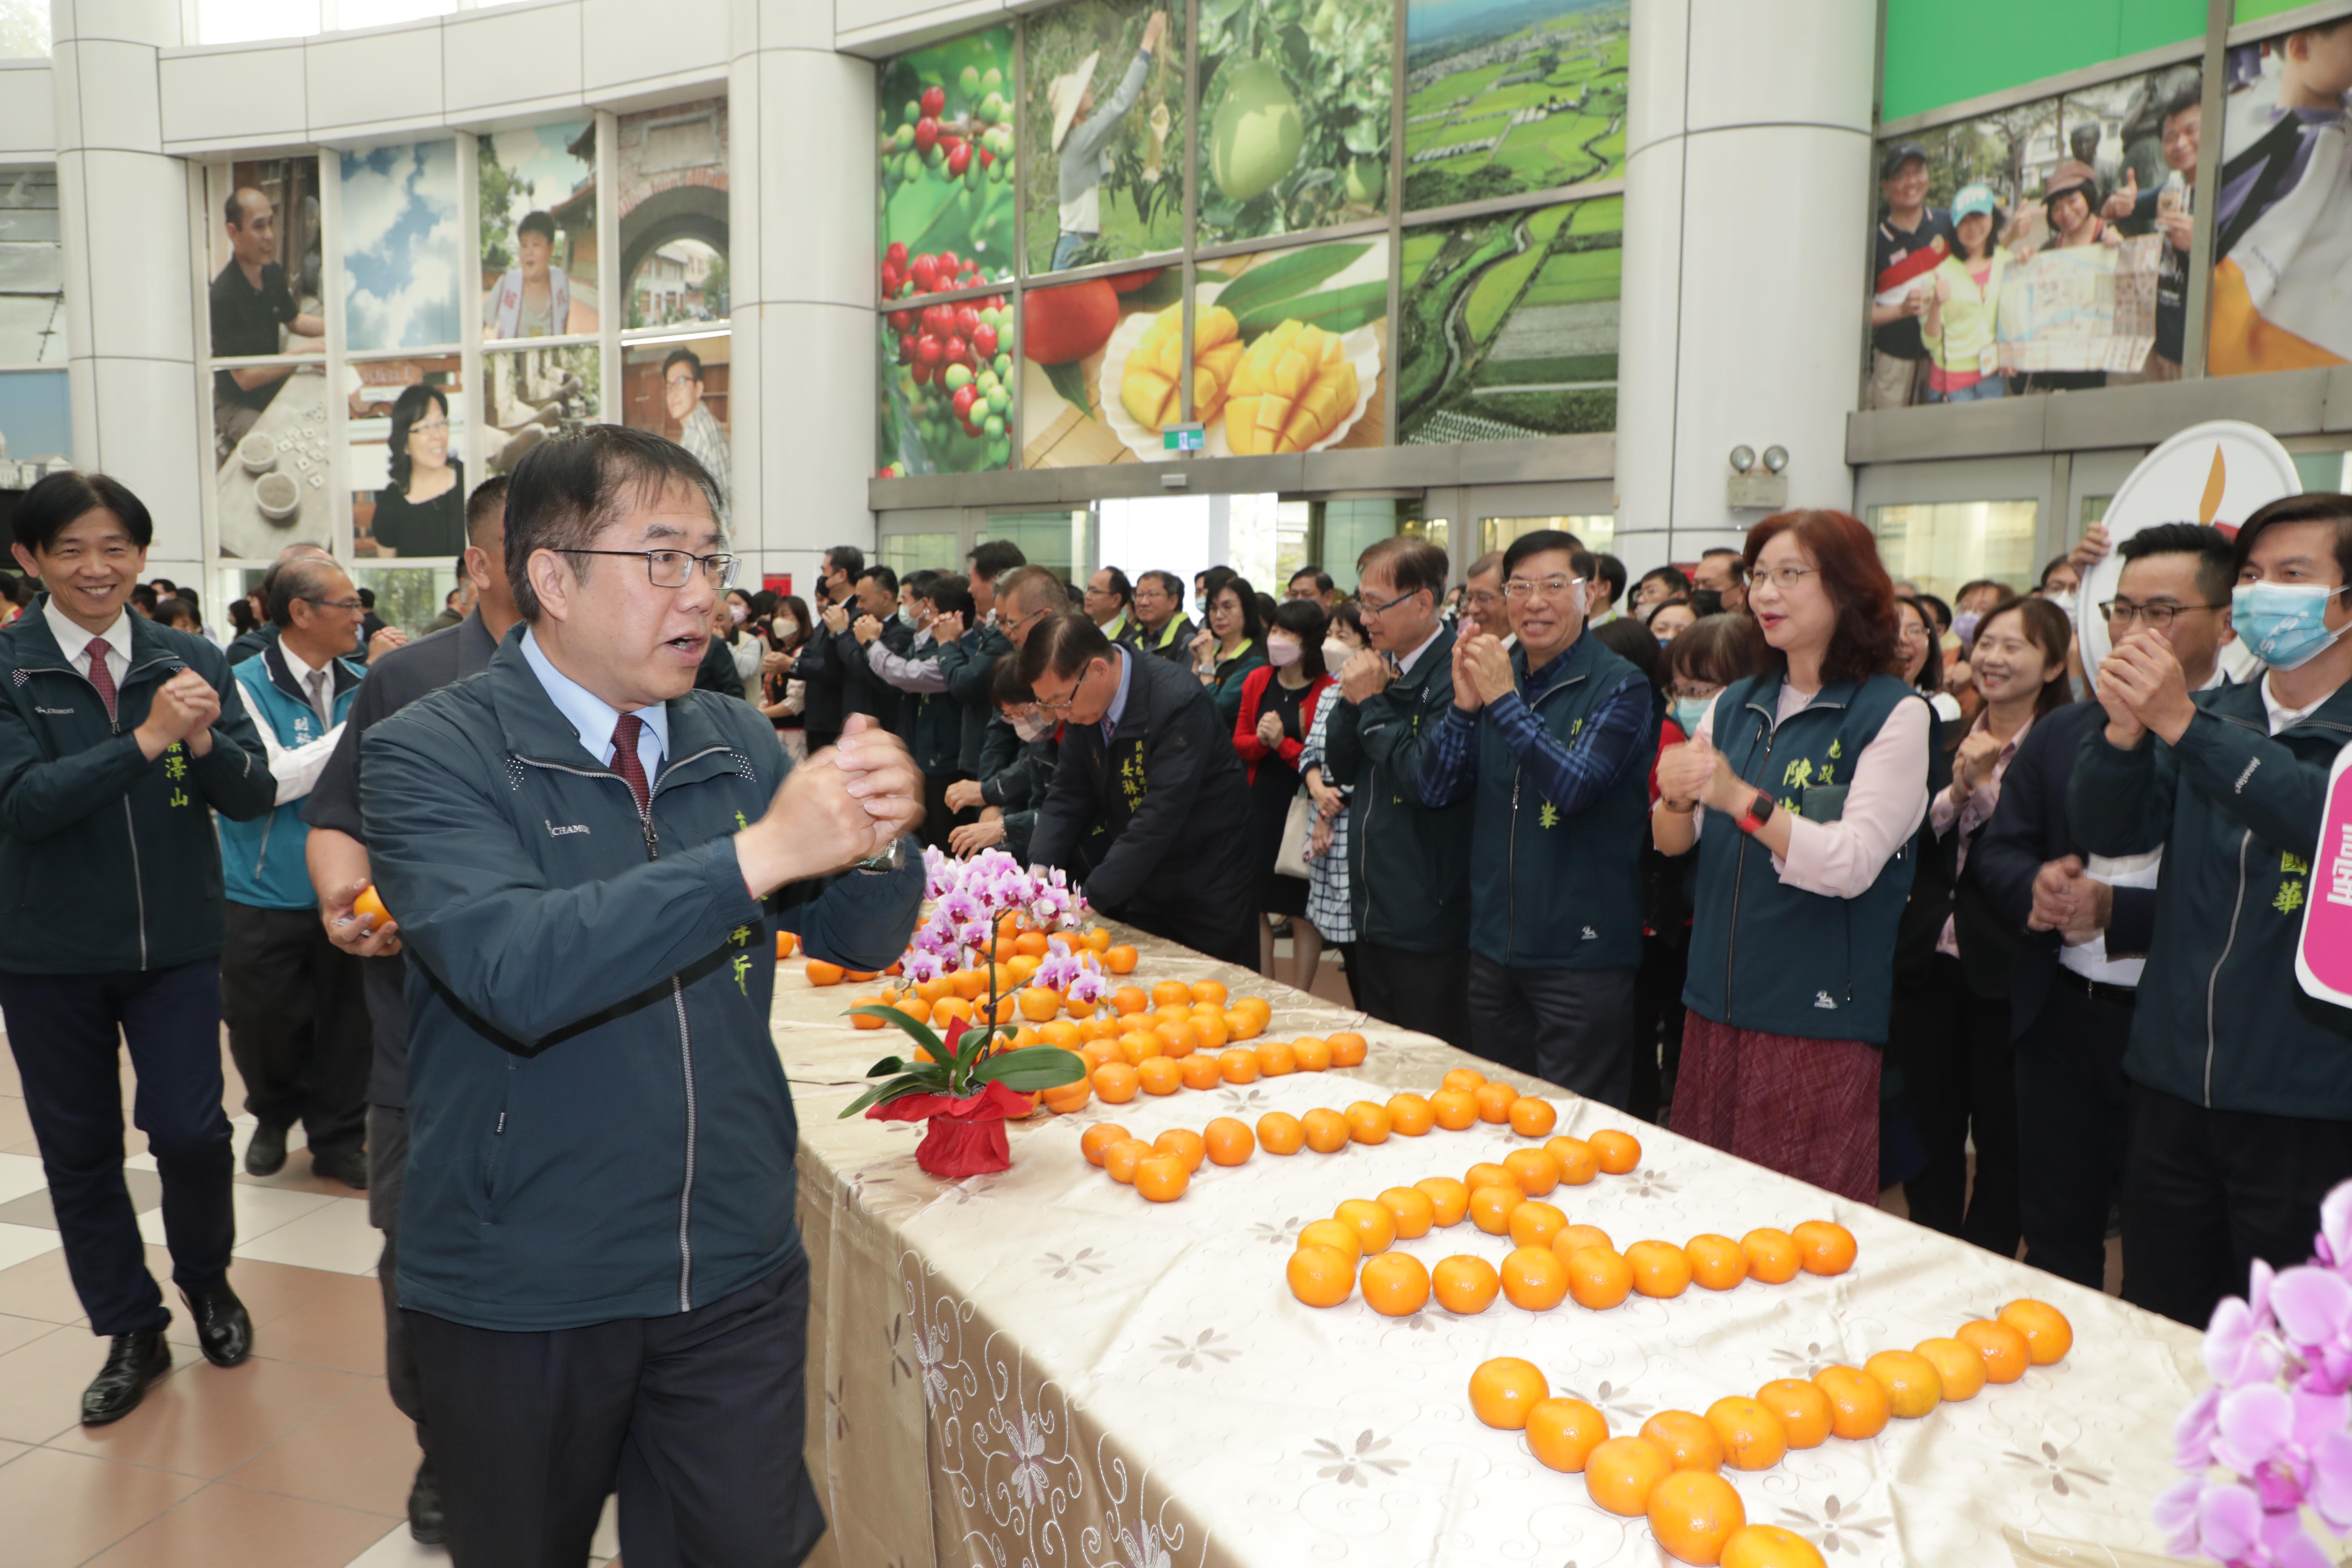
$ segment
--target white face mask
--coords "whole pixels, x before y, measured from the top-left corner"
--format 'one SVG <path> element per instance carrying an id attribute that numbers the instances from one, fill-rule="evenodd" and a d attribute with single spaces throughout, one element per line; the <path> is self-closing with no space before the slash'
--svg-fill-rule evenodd
<path id="1" fill-rule="evenodd" d="M 1333 637 L 1326 639 L 1323 645 L 1323 651 L 1327 669 L 1335 673 L 1356 650 L 1353 647 L 1339 637 Z"/>
<path id="2" fill-rule="evenodd" d="M 1303 655 L 1303 646 L 1296 637 L 1269 637 L 1266 642 L 1266 650 L 1269 663 L 1277 668 L 1288 667 L 1298 662 Z"/>
<path id="3" fill-rule="evenodd" d="M 740 602 L 730 602 L 730 615 L 732 624 L 739 626 L 744 624 L 748 617 L 747 608 Z"/>
<path id="4" fill-rule="evenodd" d="M 1049 733 L 1052 728 L 1052 721 L 1040 712 L 1033 710 L 1013 719 L 1013 722 L 1017 733 L 1024 743 L 1033 743 Z"/>
<path id="5" fill-rule="evenodd" d="M 2070 617 L 2074 616 L 2075 606 L 2075 594 L 2073 589 L 2045 591 L 2042 596 L 2045 601 L 2054 605 Z"/>
<path id="6" fill-rule="evenodd" d="M 773 623 L 776 635 L 781 638 L 788 638 L 798 634 L 801 628 L 797 620 L 789 616 L 778 617 Z"/>

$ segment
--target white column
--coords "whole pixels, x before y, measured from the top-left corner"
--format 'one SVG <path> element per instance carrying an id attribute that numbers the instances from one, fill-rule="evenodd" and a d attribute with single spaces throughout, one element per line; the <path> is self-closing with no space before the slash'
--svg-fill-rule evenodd
<path id="1" fill-rule="evenodd" d="M 1843 460 L 1845 416 L 1856 406 L 1868 256 L 1870 131 L 1877 11 L 1873 0 L 1633 0 L 1623 302 L 1621 330 L 1617 552 L 1633 574 L 1738 538 L 1762 513 L 1727 507 L 1727 453 L 1738 445 L 1786 447 L 1790 506 L 1851 507 L 1853 478 Z"/>
<path id="2" fill-rule="evenodd" d="M 730 74 L 732 306 L 731 429 L 737 537 L 765 571 L 793 573 L 796 592 L 808 595 L 823 550 L 845 542 L 872 551 L 875 532 L 865 485 L 874 468 L 876 161 L 873 137 L 876 79 L 873 63 L 833 50 L 833 9 L 795 0 L 734 0 Z"/>
<path id="3" fill-rule="evenodd" d="M 179 0 L 55 0 L 53 14 L 55 115 L 68 324 L 68 364 L 76 464 L 122 479 L 147 505 L 156 524 L 149 574 L 201 580 L 203 464 L 192 400 L 199 400 L 185 164 L 162 153 L 157 54 L 182 42 Z"/>

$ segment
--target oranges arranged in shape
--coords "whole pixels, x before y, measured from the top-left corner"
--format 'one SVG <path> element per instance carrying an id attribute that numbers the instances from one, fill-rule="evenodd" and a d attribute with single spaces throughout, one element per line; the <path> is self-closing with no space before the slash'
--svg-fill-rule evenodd
<path id="1" fill-rule="evenodd" d="M 1402 1317 L 1419 1310 L 1428 1300 L 1432 1288 L 1430 1274 L 1419 1259 L 1404 1252 L 1384 1252 L 1365 1261 L 1358 1281 L 1367 1305 L 1386 1317 Z"/>

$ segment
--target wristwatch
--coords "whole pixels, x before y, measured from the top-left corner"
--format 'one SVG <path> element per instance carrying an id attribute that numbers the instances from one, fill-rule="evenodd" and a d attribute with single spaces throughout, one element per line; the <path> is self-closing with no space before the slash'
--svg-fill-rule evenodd
<path id="1" fill-rule="evenodd" d="M 850 870 L 867 874 L 880 874 L 902 870 L 906 864 L 905 839 L 901 837 L 893 840 L 888 850 L 852 863 Z"/>
<path id="2" fill-rule="evenodd" d="M 1759 790 L 1755 793 L 1738 825 L 1742 831 L 1753 835 L 1767 822 L 1776 808 L 1776 804 L 1769 794 Z"/>

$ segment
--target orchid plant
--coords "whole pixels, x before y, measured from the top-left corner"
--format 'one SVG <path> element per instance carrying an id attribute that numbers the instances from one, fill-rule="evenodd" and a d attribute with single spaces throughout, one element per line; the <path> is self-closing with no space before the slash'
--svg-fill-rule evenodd
<path id="1" fill-rule="evenodd" d="M 1073 1053 L 1048 1045 L 1007 1050 L 992 1048 L 1000 1037 L 1010 1039 L 1019 1026 L 996 1021 L 1003 1011 L 997 953 L 1005 916 L 1019 915 L 1039 929 L 1074 929 L 1086 909 L 1085 900 L 1058 870 L 1030 871 L 1002 850 L 986 850 L 965 862 L 929 847 L 924 857 L 931 913 L 916 930 L 901 968 L 908 987 L 939 979 L 959 969 L 984 963 L 989 983 L 984 1008 L 975 1008 L 975 1023 L 954 1020 L 944 1037 L 900 1008 L 887 1004 L 864 1004 L 849 1010 L 902 1030 L 928 1055 L 929 1060 L 888 1057 L 875 1064 L 866 1076 L 879 1080 L 839 1113 L 845 1118 L 911 1095 L 941 1095 L 961 1100 L 997 1082 L 1014 1091 L 1031 1093 L 1076 1081 L 1085 1075 L 1085 1063 Z M 1093 956 L 1055 948 L 1042 961 L 1033 980 L 1085 1003 L 1101 1001 L 1109 988 Z"/>
<path id="2" fill-rule="evenodd" d="M 2336 1559 L 2308 1529 L 2313 1519 L 2339 1541 L 2352 1526 L 2352 1182 L 2336 1187 L 2324 1202 L 2313 1261 L 2275 1272 L 2259 1258 L 2252 1264 L 2248 1297 L 2225 1299 L 2215 1310 L 2204 1337 L 2203 1356 L 2214 1382 L 2179 1417 L 2175 1429 L 2175 1462 L 2189 1478 L 2159 1497 L 2155 1516 L 2174 1554 L 2197 1555 L 2229 1568 L 2331 1568 Z"/>

